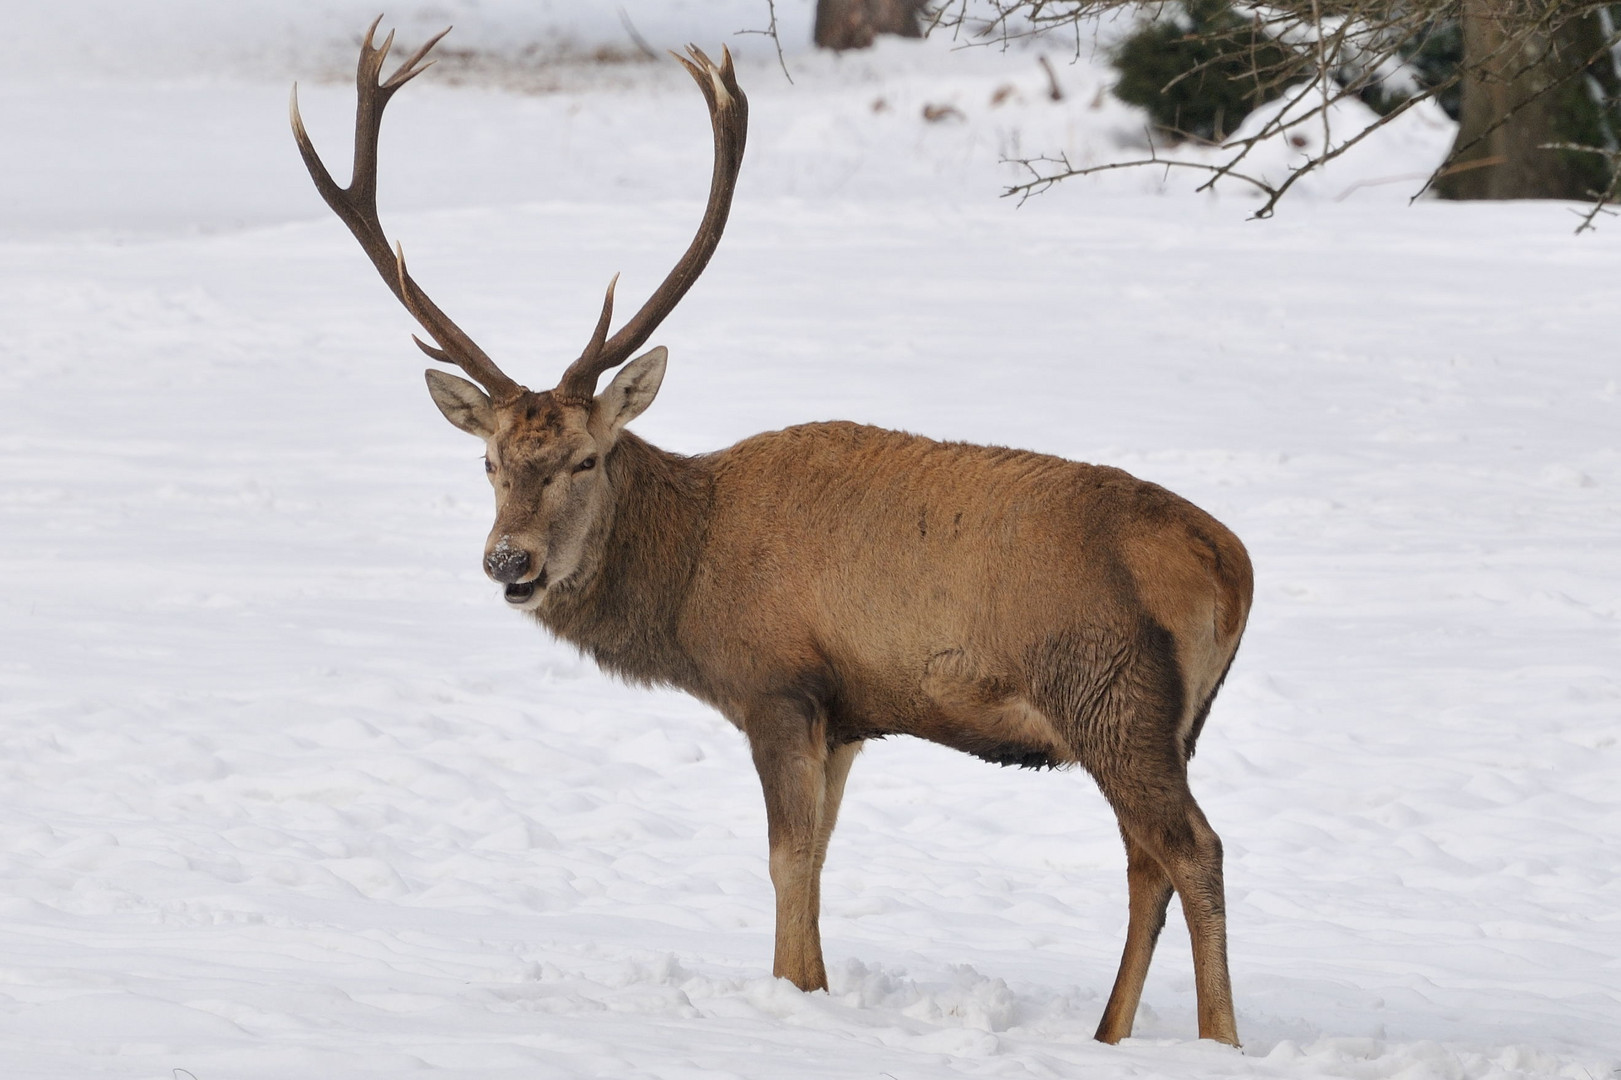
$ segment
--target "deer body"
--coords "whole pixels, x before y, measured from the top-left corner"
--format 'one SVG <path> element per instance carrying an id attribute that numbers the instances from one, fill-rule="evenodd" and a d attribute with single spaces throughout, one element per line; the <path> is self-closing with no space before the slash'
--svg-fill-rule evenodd
<path id="1" fill-rule="evenodd" d="M 1180 894 L 1192 941 L 1201 1036 L 1237 1044 L 1227 969 L 1220 843 L 1189 792 L 1185 765 L 1239 642 L 1252 596 L 1251 568 L 1241 542 L 1209 515 L 1164 489 L 1115 470 L 1017 450 L 951 443 L 846 422 L 811 424 L 756 436 L 697 458 L 664 452 L 624 430 L 655 398 L 666 367 L 662 347 L 628 360 L 701 272 L 722 232 L 742 152 L 748 110 L 727 56 L 716 66 L 694 48 L 686 65 L 709 101 L 717 148 L 710 202 L 697 238 L 652 299 L 611 339 L 612 285 L 588 347 L 554 390 L 532 391 L 507 378 L 421 291 L 384 238 L 375 207 L 376 134 L 387 97 L 417 73 L 431 40 L 384 82 L 370 31 L 361 52 L 355 172 L 349 188 L 338 188 L 316 156 L 294 108 L 294 132 L 318 188 L 410 311 L 439 343 L 423 350 L 463 368 L 479 385 L 430 369 L 429 390 L 447 419 L 482 440 L 497 508 L 483 563 L 511 605 L 630 681 L 676 686 L 711 704 L 746 734 L 765 798 L 777 919 L 774 973 L 809 991 L 827 987 L 819 933 L 819 877 L 851 764 L 865 739 L 905 733 L 1007 765 L 1085 767 L 1115 810 L 1127 851 L 1130 913 L 1124 957 L 1096 1036 L 1113 1043 L 1128 1034 L 1172 891 Z M 609 387 L 596 393 L 598 376 L 618 366 Z"/>
<path id="2" fill-rule="evenodd" d="M 1175 686 L 1183 703 L 1203 704 L 1226 668 L 1247 610 L 1249 582 L 1243 548 L 1225 528 L 1181 498 L 1122 472 L 1021 451 L 948 443 L 854 424 L 826 422 L 755 436 L 727 450 L 691 459 L 665 453 L 627 434 L 607 459 L 608 477 L 617 492 L 601 569 L 560 584 L 532 611 L 541 623 L 624 678 L 675 685 L 717 707 L 740 726 L 761 686 L 816 702 L 835 745 L 890 734 L 916 735 L 998 762 L 1034 765 L 1090 763 L 1085 725 L 1103 722 L 1084 702 L 1062 700 L 1086 687 L 1102 695 L 1112 659 L 1125 651 L 1177 645 Z M 1115 541 L 1124 531 L 1140 533 L 1126 555 Z M 1067 654 L 1095 653 L 1070 675 Z M 1121 583 L 1128 583 L 1136 606 L 1122 612 Z M 1184 707 L 1176 733 L 1186 738 L 1193 718 Z"/>

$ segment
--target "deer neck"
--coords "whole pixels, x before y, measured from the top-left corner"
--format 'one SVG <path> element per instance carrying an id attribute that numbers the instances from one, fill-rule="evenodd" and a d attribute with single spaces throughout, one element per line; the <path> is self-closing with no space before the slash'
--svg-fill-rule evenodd
<path id="1" fill-rule="evenodd" d="M 693 688 L 698 677 L 694 664 L 678 644 L 677 629 L 708 522 L 713 480 L 703 460 L 666 452 L 625 431 L 605 461 L 614 492 L 612 517 L 605 527 L 594 565 L 535 612 L 538 619 L 559 637 L 590 653 L 599 665 L 629 680 Z"/>

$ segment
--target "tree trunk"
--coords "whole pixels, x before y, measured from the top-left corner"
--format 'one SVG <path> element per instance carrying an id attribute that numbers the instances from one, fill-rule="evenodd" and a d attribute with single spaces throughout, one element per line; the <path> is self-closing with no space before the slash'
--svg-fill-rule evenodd
<path id="1" fill-rule="evenodd" d="M 1602 155 L 1544 149 L 1547 144 L 1569 143 L 1605 147 L 1612 122 L 1587 68 L 1596 60 L 1609 64 L 1602 24 L 1596 14 L 1571 19 L 1550 33 L 1525 31 L 1525 0 L 1464 0 L 1462 24 L 1464 76 L 1461 83 L 1460 126 L 1450 165 L 1435 187 L 1442 197 L 1458 199 L 1590 198 L 1607 186 L 1610 166 Z"/>
<path id="2" fill-rule="evenodd" d="M 885 33 L 914 38 L 922 36 L 921 17 L 924 0 L 818 0 L 814 32 L 814 42 L 819 47 L 839 50 L 869 48 L 878 34 Z"/>

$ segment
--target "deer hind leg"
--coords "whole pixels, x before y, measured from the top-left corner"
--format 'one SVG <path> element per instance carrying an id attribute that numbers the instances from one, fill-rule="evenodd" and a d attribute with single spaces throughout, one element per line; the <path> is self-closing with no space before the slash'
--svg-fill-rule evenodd
<path id="1" fill-rule="evenodd" d="M 766 802 L 770 875 L 776 895 L 776 915 L 773 975 L 790 980 L 803 991 L 828 988 L 819 935 L 819 870 L 831 824 L 822 827 L 828 804 L 830 754 L 823 726 L 802 703 L 779 702 L 750 711 L 745 726 Z M 842 792 L 843 774 L 838 775 L 838 788 Z"/>
<path id="2" fill-rule="evenodd" d="M 1144 856 L 1159 864 L 1162 874 L 1180 897 L 1191 940 L 1198 1010 L 1199 1036 L 1238 1046 L 1226 952 L 1226 932 L 1221 843 L 1188 790 L 1180 758 L 1163 763 L 1172 775 L 1154 769 L 1146 776 L 1109 779 L 1102 786 L 1128 839 L 1128 875 L 1132 904 L 1126 949 L 1114 994 L 1120 996 L 1118 1013 L 1113 994 L 1097 1037 L 1108 1042 L 1130 1034 L 1132 1015 L 1124 1010 L 1129 996 L 1133 1011 L 1152 948 L 1151 925 L 1156 933 L 1166 906 L 1155 897 L 1160 918 L 1149 924 L 1139 913 L 1139 880 L 1146 889 L 1164 889 L 1154 883 L 1152 872 L 1142 868 Z M 1149 897 L 1142 897 L 1143 915 L 1152 914 Z M 1131 874 L 1134 860 L 1138 875 Z"/>
<path id="3" fill-rule="evenodd" d="M 864 744 L 858 741 L 837 746 L 828 753 L 824 768 L 823 802 L 819 819 L 813 867 L 819 908 L 819 888 L 820 874 L 824 864 L 832 833 L 835 827 L 848 775 L 854 761 Z"/>
<path id="4" fill-rule="evenodd" d="M 1130 1034 L 1135 1009 L 1166 905 L 1166 882 L 1180 896 L 1192 943 L 1200 1037 L 1238 1045 L 1227 963 L 1221 842 L 1194 800 L 1187 782 L 1185 746 L 1191 741 L 1189 699 L 1171 634 L 1146 619 L 1134 634 L 1101 628 L 1081 630 L 1051 641 L 1032 666 L 1034 690 L 1049 714 L 1075 718 L 1070 742 L 1116 813 L 1127 847 L 1131 911 L 1121 968 L 1097 1037 L 1112 1042 Z"/>
<path id="5" fill-rule="evenodd" d="M 1098 1041 L 1113 1044 L 1130 1035 L 1147 973 L 1158 938 L 1163 928 L 1173 889 L 1172 882 L 1157 859 L 1122 829 L 1128 859 L 1129 917 L 1127 938 L 1116 980 L 1095 1036 Z"/>

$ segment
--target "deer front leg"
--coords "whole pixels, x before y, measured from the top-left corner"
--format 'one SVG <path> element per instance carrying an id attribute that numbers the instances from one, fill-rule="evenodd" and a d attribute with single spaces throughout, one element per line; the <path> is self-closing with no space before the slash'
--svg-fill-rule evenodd
<path id="1" fill-rule="evenodd" d="M 805 703 L 777 702 L 751 711 L 745 727 L 766 802 L 771 877 L 777 898 L 773 975 L 790 980 L 803 991 L 828 988 L 819 935 L 819 846 L 826 845 L 821 827 L 826 807 L 828 750 L 824 728 Z"/>

